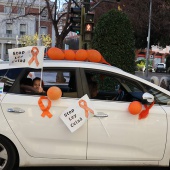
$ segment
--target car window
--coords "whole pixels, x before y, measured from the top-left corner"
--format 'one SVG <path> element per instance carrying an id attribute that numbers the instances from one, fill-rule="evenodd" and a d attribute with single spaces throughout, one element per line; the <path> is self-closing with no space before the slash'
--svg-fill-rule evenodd
<path id="1" fill-rule="evenodd" d="M 85 74 L 89 88 L 90 99 L 108 100 L 112 100 L 132 102 L 133 101 L 139 101 L 143 103 L 147 101 L 143 101 L 142 95 L 146 92 L 147 92 L 153 95 L 155 100 L 155 103 L 158 104 L 166 105 L 170 104 L 170 97 L 164 93 L 146 84 L 136 80 L 129 78 L 120 75 L 102 72 L 98 72 L 93 70 L 85 70 Z M 90 81 L 94 81 L 98 83 L 97 90 L 98 94 L 94 97 L 91 96 L 90 87 L 91 89 Z M 118 94 L 122 91 L 121 95 Z"/>
<path id="2" fill-rule="evenodd" d="M 164 65 L 162 64 L 158 64 L 157 67 L 162 68 L 164 68 Z"/>
<path id="3" fill-rule="evenodd" d="M 30 73 L 34 75 L 32 79 L 33 82 L 35 78 L 41 78 L 42 76 L 42 87 L 45 93 L 46 92 L 47 92 L 50 87 L 55 86 L 60 88 L 62 92 L 62 97 L 67 97 L 76 98 L 78 97 L 77 88 L 76 75 L 75 70 L 63 69 L 62 70 L 58 69 L 44 69 L 42 75 L 41 74 L 41 70 L 37 70 L 26 72 L 28 73 L 21 79 L 23 80 L 28 83 L 26 84 L 29 85 L 34 84 L 31 82 Z M 46 95 L 44 94 L 32 92 L 31 93 L 25 92 L 27 94 L 33 94 Z"/>
<path id="4" fill-rule="evenodd" d="M 122 87 L 122 86 L 119 79 L 115 77 L 110 74 L 107 74 L 88 70 L 86 71 L 85 72 L 86 78 L 88 86 L 89 94 L 91 99 L 109 100 L 114 100 L 114 99 L 117 95 L 118 92 L 120 88 L 123 88 L 122 90 L 124 90 L 124 87 Z M 116 99 L 119 100 L 124 100 L 123 98 L 121 99 Z M 96 84 L 98 85 L 95 85 Z"/>
<path id="5" fill-rule="evenodd" d="M 128 101 L 127 97 L 129 89 L 132 88 L 133 88 L 132 85 L 128 88 L 127 88 L 124 83 L 126 82 L 121 82 L 122 78 L 113 74 L 107 73 L 105 72 L 85 70 L 85 73 L 88 85 L 89 94 L 91 99 L 107 100 Z M 97 94 L 94 98 L 94 91 L 96 91 L 96 86 L 95 88 L 90 84 L 96 84 L 97 82 Z M 90 88 L 93 87 L 93 89 Z M 135 85 L 134 87 L 136 87 Z"/>
<path id="6" fill-rule="evenodd" d="M 121 79 L 121 82 L 126 89 L 127 91 L 131 93 L 132 92 L 143 92 L 142 88 L 136 83 L 127 79 Z"/>
<path id="7" fill-rule="evenodd" d="M 12 69 L 6 69 L 0 70 L 0 82 L 3 82 L 4 84 L 4 92 L 8 92 L 13 85 L 15 81 L 23 69 L 24 68 L 16 68 Z"/>
<path id="8" fill-rule="evenodd" d="M 142 101 L 143 89 L 135 82 L 129 80 L 124 77 L 119 76 L 115 74 L 111 74 L 102 72 L 97 72 L 91 71 L 91 73 L 89 71 L 85 71 L 86 76 L 87 78 L 87 82 L 89 82 L 89 74 L 90 74 L 94 75 L 92 76 L 92 80 L 97 82 L 98 84 L 98 93 L 95 98 L 96 99 L 106 100 L 119 101 L 127 101 L 129 102 L 137 100 L 138 101 Z M 89 86 L 89 90 L 90 92 L 90 88 Z M 91 94 L 91 93 L 92 92 L 88 93 Z"/>
<path id="9" fill-rule="evenodd" d="M 162 92 L 150 86 L 146 85 L 143 84 L 144 87 L 145 85 L 145 89 L 146 88 L 148 93 L 152 94 L 154 97 L 155 103 L 163 105 L 170 105 L 170 96 L 169 96 Z"/>

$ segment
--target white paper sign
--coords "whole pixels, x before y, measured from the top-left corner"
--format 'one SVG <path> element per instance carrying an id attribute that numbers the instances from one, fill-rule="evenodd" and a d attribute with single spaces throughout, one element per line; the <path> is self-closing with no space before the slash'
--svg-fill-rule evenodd
<path id="1" fill-rule="evenodd" d="M 76 102 L 73 106 L 71 106 L 64 111 L 60 116 L 60 117 L 62 120 L 64 122 L 71 132 L 73 132 L 80 128 L 87 120 L 88 118 L 92 117 L 95 113 L 95 111 L 91 104 L 88 96 L 86 95 L 85 95 L 77 101 Z"/>
<path id="2" fill-rule="evenodd" d="M 27 46 L 29 47 L 18 48 L 10 49 L 8 50 L 9 56 L 9 65 L 14 65 L 20 67 L 25 67 L 38 68 L 42 68 L 43 66 L 44 53 L 45 47 L 43 46 Z"/>
<path id="3" fill-rule="evenodd" d="M 4 83 L 0 83 L 0 102 L 2 99 L 1 98 L 3 93 Z"/>

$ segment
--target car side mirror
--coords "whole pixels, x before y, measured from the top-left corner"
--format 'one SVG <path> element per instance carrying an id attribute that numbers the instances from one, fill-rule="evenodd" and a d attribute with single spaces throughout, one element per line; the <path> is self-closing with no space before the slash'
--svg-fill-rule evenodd
<path id="1" fill-rule="evenodd" d="M 146 94 L 145 92 L 142 96 L 143 100 L 145 100 L 150 103 L 152 103 L 154 100 L 154 96 L 151 94 L 146 92 Z"/>

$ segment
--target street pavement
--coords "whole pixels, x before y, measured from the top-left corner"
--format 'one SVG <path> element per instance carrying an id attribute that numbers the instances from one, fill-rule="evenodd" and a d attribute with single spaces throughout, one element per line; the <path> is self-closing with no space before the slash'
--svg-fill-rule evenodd
<path id="1" fill-rule="evenodd" d="M 136 71 L 135 74 L 136 76 L 146 79 L 147 80 L 151 80 L 149 79 L 153 76 L 157 76 L 160 80 L 160 78 L 165 76 L 166 77 L 170 77 L 170 74 L 164 72 L 160 73 L 152 72 L 148 72 L 148 75 L 146 75 L 146 72 L 138 71 Z"/>

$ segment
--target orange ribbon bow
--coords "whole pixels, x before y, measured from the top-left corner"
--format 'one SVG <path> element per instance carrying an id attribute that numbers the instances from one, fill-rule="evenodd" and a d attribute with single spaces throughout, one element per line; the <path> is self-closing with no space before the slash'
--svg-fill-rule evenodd
<path id="1" fill-rule="evenodd" d="M 31 59 L 28 61 L 28 63 L 30 66 L 35 59 L 36 66 L 40 65 L 39 64 L 37 56 L 38 56 L 39 51 L 37 47 L 32 47 L 31 53 L 32 55 Z"/>
<path id="2" fill-rule="evenodd" d="M 39 106 L 42 111 L 43 111 L 41 115 L 43 117 L 48 116 L 50 119 L 53 115 L 49 112 L 49 110 L 51 106 L 51 102 L 48 98 L 48 97 L 45 96 L 41 96 L 38 101 Z M 48 105 L 45 107 L 42 101 L 43 99 L 47 99 L 48 101 Z"/>
<path id="3" fill-rule="evenodd" d="M 146 109 L 142 111 L 139 115 L 139 119 L 143 119 L 147 117 L 149 113 L 150 108 L 154 105 L 154 103 L 153 101 L 151 105 L 147 107 L 147 105 L 144 105 L 145 108 Z"/>
<path id="4" fill-rule="evenodd" d="M 94 113 L 94 111 L 87 106 L 87 102 L 84 100 L 80 100 L 79 102 L 79 106 L 85 110 L 85 117 L 88 118 L 88 111 L 92 113 L 93 115 Z"/>

